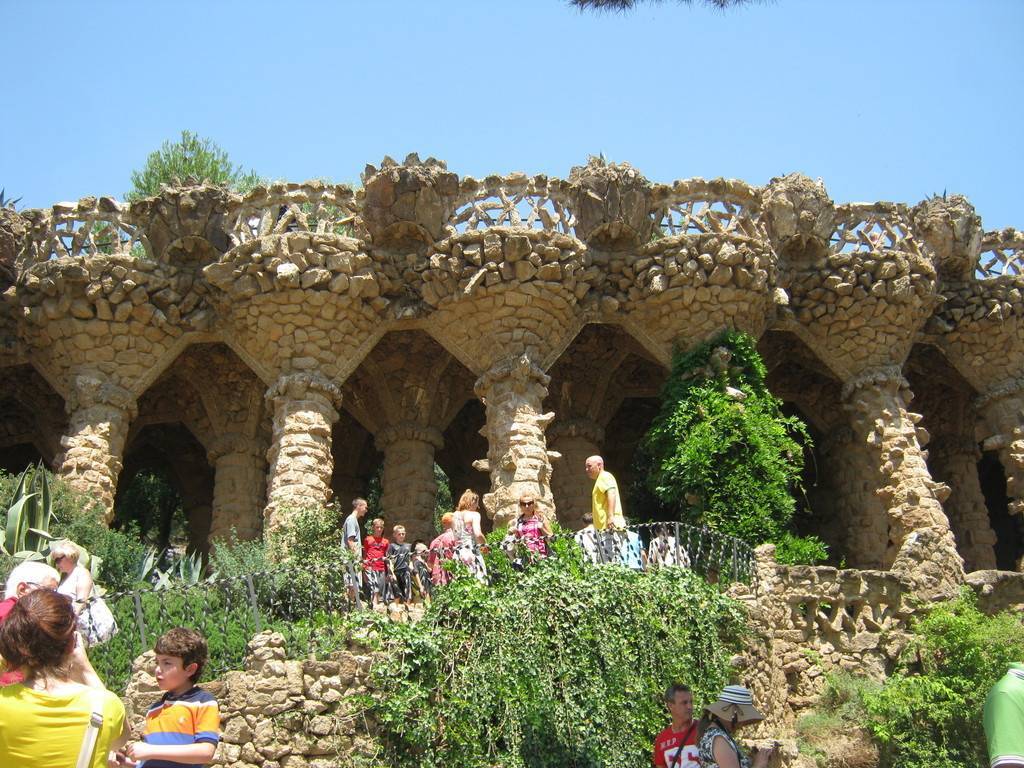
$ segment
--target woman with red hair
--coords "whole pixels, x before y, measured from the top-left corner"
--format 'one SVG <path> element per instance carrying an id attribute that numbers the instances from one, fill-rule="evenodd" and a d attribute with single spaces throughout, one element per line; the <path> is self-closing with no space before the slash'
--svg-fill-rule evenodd
<path id="1" fill-rule="evenodd" d="M 71 658 L 76 642 L 77 619 L 69 599 L 50 590 L 40 589 L 19 598 L 0 627 L 0 654 L 10 668 L 19 670 L 24 677 L 23 682 L 0 688 L 0 766 L 31 766 L 35 768 L 70 768 L 77 765 L 104 768 L 107 764 L 108 752 L 125 741 L 125 709 L 118 697 L 103 688 L 89 687 L 73 680 L 70 675 Z"/>

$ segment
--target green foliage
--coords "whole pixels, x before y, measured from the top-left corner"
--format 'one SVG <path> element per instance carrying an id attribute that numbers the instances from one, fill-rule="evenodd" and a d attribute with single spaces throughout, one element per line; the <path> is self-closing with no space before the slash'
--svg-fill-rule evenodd
<path id="1" fill-rule="evenodd" d="M 795 507 L 793 490 L 799 488 L 805 446 L 811 439 L 803 422 L 783 415 L 780 401 L 769 392 L 765 383 L 766 372 L 751 336 L 731 331 L 685 354 L 677 354 L 663 392 L 663 406 L 644 439 L 643 450 L 649 457 L 648 489 L 663 507 L 673 509 L 683 522 L 702 524 L 742 539 L 752 545 L 775 541 L 779 546 L 776 554 L 782 562 L 812 562 L 825 558 L 824 544 L 815 538 L 797 539 L 790 529 Z"/>
<path id="2" fill-rule="evenodd" d="M 443 514 L 454 509 L 456 501 L 453 497 L 453 493 L 448 476 L 439 465 L 434 463 L 434 478 L 437 486 L 437 490 L 433 520 L 434 524 L 434 531 L 441 532 L 440 518 Z M 461 493 L 461 490 L 456 489 L 454 493 Z"/>
<path id="3" fill-rule="evenodd" d="M 165 141 L 159 149 L 149 155 L 142 170 L 133 171 L 131 175 L 132 189 L 125 196 L 128 201 L 158 194 L 163 185 L 210 183 L 225 186 L 244 194 L 263 181 L 258 175 L 232 163 L 226 151 L 209 139 L 201 137 L 189 131 L 183 131 L 177 142 Z"/>
<path id="4" fill-rule="evenodd" d="M 143 541 L 161 551 L 172 546 L 184 546 L 188 540 L 188 520 L 181 497 L 164 471 L 147 469 L 136 473 L 120 488 L 115 505 L 114 527 L 125 527 L 135 524 Z"/>
<path id="5" fill-rule="evenodd" d="M 866 729 L 868 718 L 865 700 L 879 690 L 880 684 L 868 678 L 854 675 L 844 669 L 825 674 L 826 685 L 814 712 L 802 716 L 796 724 L 800 752 L 813 758 L 819 766 L 840 765 L 869 765 L 877 763 L 877 749 L 871 741 Z"/>
<path id="6" fill-rule="evenodd" d="M 53 537 L 49 531 L 54 522 L 49 485 L 41 462 L 37 467 L 27 467 L 19 477 L 5 513 L 4 535 L 0 542 L 0 552 L 17 561 L 46 559 Z"/>
<path id="7" fill-rule="evenodd" d="M 979 612 L 973 593 L 966 591 L 960 598 L 937 607 L 915 627 L 915 639 L 905 653 L 900 668 L 886 682 L 880 692 L 866 697 L 872 734 L 883 745 L 883 764 L 903 768 L 929 768 L 940 765 L 952 768 L 973 768 L 987 763 L 981 711 L 988 690 L 1006 671 L 1010 662 L 1024 658 L 1024 627 L 1020 617 L 1007 612 L 989 617 Z"/>
<path id="8" fill-rule="evenodd" d="M 586 567 L 571 541 L 551 557 L 534 563 L 525 572 L 513 573 L 499 548 L 487 556 L 489 571 L 498 576 L 496 585 L 487 586 L 465 576 L 439 591 L 422 622 L 406 625 L 379 620 L 374 636 L 391 661 L 375 668 L 382 690 L 370 704 L 370 715 L 379 723 L 385 748 L 385 764 L 399 766 L 636 766 L 649 760 L 650 743 L 666 719 L 660 698 L 668 681 L 689 682 L 698 700 L 710 700 L 726 680 L 730 641 L 741 634 L 741 617 L 734 603 L 690 572 L 672 568 L 645 575 L 615 566 Z"/>
<path id="9" fill-rule="evenodd" d="M 232 528 L 230 537 L 226 540 L 213 540 L 212 547 L 210 565 L 224 578 L 243 576 L 249 574 L 264 572 L 272 568 L 263 539 L 249 540 L 239 540 L 236 530 Z"/>
<path id="10" fill-rule="evenodd" d="M 82 564 L 90 568 L 99 586 L 111 590 L 129 589 L 136 584 L 137 565 L 143 554 L 144 547 L 138 540 L 137 532 L 131 527 L 124 531 L 111 530 L 104 523 L 102 509 L 92 498 L 73 489 L 62 479 L 45 470 L 32 470 L 47 481 L 51 519 L 49 534 L 52 539 L 71 539 L 84 551 Z M 0 498 L 12 498 L 20 479 L 0 470 Z M 0 572 L 6 573 L 14 563 L 13 559 L 0 565 Z M 8 515 L 4 514 L 3 521 L 5 529 Z"/>
<path id="11" fill-rule="evenodd" d="M 93 576 L 98 586 L 109 591 L 122 591 L 136 586 L 138 564 L 144 555 L 145 547 L 139 540 L 137 530 L 132 527 L 120 531 L 109 528 L 104 521 L 102 513 L 88 497 L 82 496 L 82 508 L 57 522 L 54 531 L 58 538 L 70 539 L 101 563 L 98 569 L 93 568 Z"/>

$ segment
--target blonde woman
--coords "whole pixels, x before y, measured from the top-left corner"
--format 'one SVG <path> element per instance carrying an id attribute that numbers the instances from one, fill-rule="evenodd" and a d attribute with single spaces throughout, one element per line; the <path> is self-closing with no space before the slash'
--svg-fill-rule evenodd
<path id="1" fill-rule="evenodd" d="M 55 567 L 61 575 L 61 579 L 56 591 L 71 599 L 76 615 L 80 616 L 89 599 L 93 595 L 94 582 L 89 571 L 79 564 L 81 554 L 79 548 L 69 540 L 61 540 L 51 546 L 51 558 Z"/>
<path id="2" fill-rule="evenodd" d="M 456 539 L 457 555 L 475 577 L 482 581 L 486 581 L 486 570 L 481 554 L 486 540 L 481 529 L 481 516 L 479 510 L 479 495 L 468 488 L 462 493 L 453 517 L 452 531 Z"/>
<path id="3" fill-rule="evenodd" d="M 110 639 L 117 631 L 117 625 L 107 605 L 97 593 L 93 578 L 89 571 L 80 564 L 81 551 L 75 543 L 69 540 L 61 540 L 51 546 L 51 558 L 56 568 L 61 575 L 61 580 L 56 591 L 71 600 L 72 606 L 77 617 L 79 630 L 86 644 L 90 645 Z"/>

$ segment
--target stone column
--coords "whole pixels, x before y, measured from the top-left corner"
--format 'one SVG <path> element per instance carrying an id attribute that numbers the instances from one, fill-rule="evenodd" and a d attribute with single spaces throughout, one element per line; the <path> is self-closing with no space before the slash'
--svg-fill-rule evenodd
<path id="1" fill-rule="evenodd" d="M 439 430 L 406 422 L 384 428 L 375 438 L 376 445 L 384 455 L 381 503 L 389 537 L 392 525 L 405 524 L 409 543 L 421 538 L 429 542 L 435 535 L 433 522 L 436 500 L 436 484 L 434 476 L 434 452 L 443 445 L 443 436 Z"/>
<path id="2" fill-rule="evenodd" d="M 1007 380 L 994 386 L 976 400 L 975 407 L 984 420 L 983 430 L 985 435 L 982 445 L 983 449 L 997 451 L 1007 477 L 1007 494 L 1009 501 L 1009 513 L 1015 515 L 1024 513 L 1024 377 Z"/>
<path id="3" fill-rule="evenodd" d="M 62 452 L 57 461 L 58 471 L 71 486 L 90 495 L 103 505 L 107 522 L 112 520 L 114 498 L 121 469 L 125 441 L 131 422 L 137 414 L 137 401 L 130 392 L 112 383 L 91 375 L 79 375 L 74 378 L 73 387 L 67 402 L 69 418 L 68 432 L 61 439 Z"/>
<path id="4" fill-rule="evenodd" d="M 863 441 L 874 458 L 877 485 L 875 492 L 886 507 L 888 534 L 883 564 L 914 582 L 917 594 L 922 597 L 952 596 L 964 579 L 963 562 L 956 550 L 955 542 L 941 502 L 949 496 L 949 488 L 931 478 L 921 443 L 927 441 L 927 433 L 916 427 L 921 417 L 908 411 L 907 405 L 913 396 L 897 365 L 865 371 L 844 385 L 843 398 L 852 415 L 852 423 L 855 439 Z"/>
<path id="5" fill-rule="evenodd" d="M 333 466 L 331 446 L 332 426 L 339 416 L 337 409 L 342 397 L 338 387 L 319 374 L 296 373 L 282 376 L 267 392 L 267 398 L 273 408 L 273 429 L 271 446 L 267 456 L 269 464 L 268 481 L 268 502 L 265 512 L 264 534 L 286 522 L 287 510 L 326 504 L 330 499 L 330 485 Z"/>
<path id="6" fill-rule="evenodd" d="M 551 480 L 554 497 L 559 509 L 559 522 L 564 526 L 573 530 L 578 530 L 583 527 L 582 515 L 591 511 L 591 494 L 593 483 L 584 472 L 586 458 L 600 454 L 600 445 L 604 439 L 604 428 L 592 420 L 581 418 L 555 419 L 548 436 L 551 445 L 562 457 L 554 466 Z"/>
<path id="7" fill-rule="evenodd" d="M 991 526 L 988 511 L 980 484 L 977 465 L 980 458 L 977 442 L 968 437 L 951 436 L 943 438 L 935 438 L 929 445 L 929 464 L 933 469 L 933 475 L 951 488 L 951 493 L 944 506 L 957 542 L 958 549 L 965 562 L 966 571 L 996 569 L 995 549 L 996 538 Z"/>
<path id="8" fill-rule="evenodd" d="M 838 545 L 838 551 L 851 567 L 867 569 L 883 569 L 889 528 L 887 511 L 877 494 L 877 455 L 873 456 L 865 443 L 858 441 L 850 427 L 841 427 L 827 432 L 818 446 L 832 471 L 822 479 L 823 493 L 828 495 L 834 510 L 833 527 L 822 531 L 823 538 L 831 545 Z"/>
<path id="9" fill-rule="evenodd" d="M 241 541 L 259 538 L 262 522 L 261 509 L 263 501 L 266 478 L 265 459 L 256 438 L 234 433 L 225 433 L 217 436 L 208 452 L 208 458 L 214 469 L 214 486 L 209 539 L 229 539 L 233 528 Z"/>
<path id="10" fill-rule="evenodd" d="M 496 527 L 506 525 L 516 517 L 519 494 L 525 491 L 535 494 L 540 508 L 550 519 L 554 519 L 555 510 L 550 486 L 551 470 L 550 459 L 559 456 L 546 450 L 545 430 L 555 414 L 541 412 L 550 379 L 526 354 L 496 364 L 476 382 L 475 391 L 485 404 L 486 422 L 483 432 L 488 441 L 488 458 L 474 463 L 475 468 L 490 472 L 491 490 L 484 497 L 483 502 Z"/>

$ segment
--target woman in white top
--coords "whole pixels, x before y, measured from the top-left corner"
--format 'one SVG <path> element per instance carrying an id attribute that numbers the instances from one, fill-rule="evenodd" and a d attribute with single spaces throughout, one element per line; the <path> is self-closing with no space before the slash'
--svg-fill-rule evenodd
<path id="1" fill-rule="evenodd" d="M 89 599 L 93 595 L 94 583 L 90 572 L 79 564 L 80 554 L 79 547 L 69 540 L 62 540 L 51 546 L 51 557 L 55 566 L 61 575 L 61 580 L 57 588 L 57 592 L 66 596 L 71 599 L 76 615 L 80 616 Z"/>
<path id="2" fill-rule="evenodd" d="M 481 552 L 485 551 L 485 539 L 481 527 L 481 516 L 479 510 L 479 495 L 467 488 L 460 498 L 453 519 L 453 530 L 457 543 L 457 555 L 475 577 L 482 581 L 486 581 L 486 571 Z"/>

